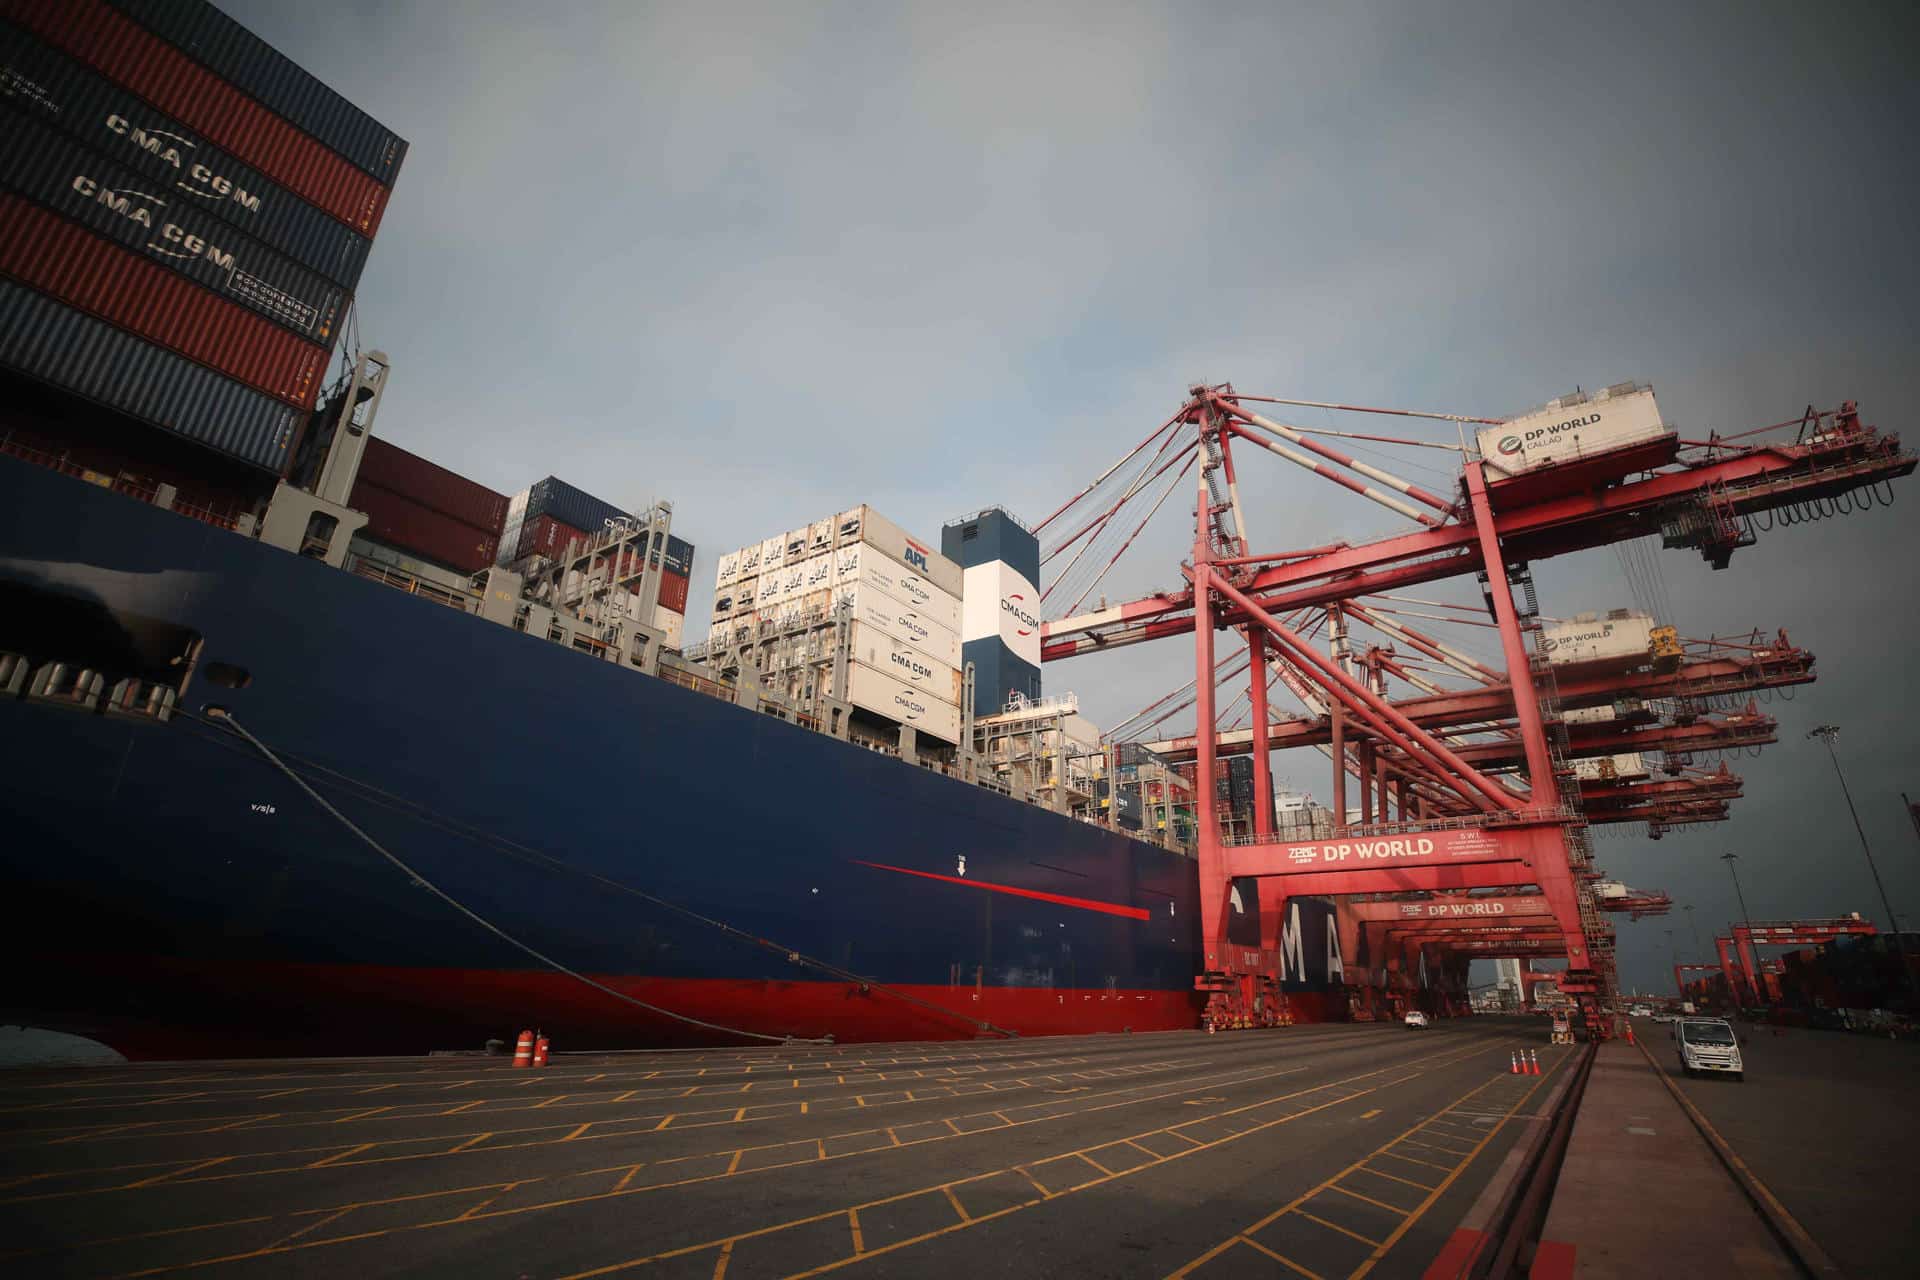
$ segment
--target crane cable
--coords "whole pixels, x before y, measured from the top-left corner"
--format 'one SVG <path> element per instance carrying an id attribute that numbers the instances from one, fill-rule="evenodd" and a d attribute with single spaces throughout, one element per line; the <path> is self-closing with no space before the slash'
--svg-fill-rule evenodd
<path id="1" fill-rule="evenodd" d="M 834 1044 L 832 1037 L 803 1037 L 770 1035 L 712 1023 L 643 1001 L 590 978 L 516 938 L 466 906 L 385 847 L 322 796 L 312 786 L 224 708 L 207 707 L 206 718 L 226 724 L 320 808 L 397 869 L 475 924 L 550 968 L 631 1006 L 692 1026 L 743 1038 L 779 1044 Z M 747 937 L 738 930 L 595 874 L 592 878 L 691 916 L 733 934 Z M 888 992 L 912 1003 L 921 1004 L 1000 1035 L 1011 1037 L 1018 1034 L 982 1020 L 974 1019 L 900 993 Z M 880 991 L 885 988 L 837 971 L 816 961 L 807 962 Z M 789 959 L 802 960 L 797 952 L 788 952 Z"/>

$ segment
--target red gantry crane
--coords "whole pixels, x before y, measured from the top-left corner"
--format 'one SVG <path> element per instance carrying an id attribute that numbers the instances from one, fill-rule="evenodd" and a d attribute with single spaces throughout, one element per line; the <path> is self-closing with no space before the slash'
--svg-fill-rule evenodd
<path id="1" fill-rule="evenodd" d="M 1196 676 L 1189 686 L 1197 732 L 1157 745 L 1193 760 L 1204 957 L 1197 981 L 1210 1018 L 1251 1017 L 1280 1003 L 1287 898 L 1394 894 L 1400 906 L 1475 890 L 1530 891 L 1526 924 L 1415 926 L 1411 912 L 1378 933 L 1390 965 L 1437 951 L 1464 1000 L 1466 955 L 1563 955 L 1559 987 L 1592 1016 L 1612 990 L 1612 935 L 1595 900 L 1589 822 L 1648 822 L 1650 834 L 1723 817 L 1740 779 L 1683 767 L 1695 752 L 1744 748 L 1773 740 L 1774 724 L 1753 710 L 1707 714 L 1713 702 L 1812 679 L 1812 658 L 1785 639 L 1688 643 L 1658 627 L 1646 663 L 1566 662 L 1542 650 L 1531 564 L 1566 553 L 1658 534 L 1664 546 L 1696 549 L 1718 569 L 1763 527 L 1872 506 L 1917 464 L 1895 437 L 1862 424 L 1853 401 L 1754 432 L 1688 441 L 1663 423 L 1650 389 L 1629 384 L 1569 396 L 1507 421 L 1250 396 L 1224 384 L 1194 386 L 1173 416 L 1038 527 L 1043 531 L 1123 473 L 1123 492 L 1053 544 L 1047 560 L 1073 552 L 1042 595 L 1061 616 L 1043 626 L 1043 661 L 1191 635 Z M 1398 537 L 1255 552 L 1240 497 L 1235 449 L 1259 448 L 1416 524 Z M 1391 444 L 1431 443 L 1284 425 L 1252 407 L 1269 403 L 1436 419 L 1479 428 L 1473 448 L 1460 429 L 1460 475 L 1452 492 L 1436 493 L 1322 443 L 1323 434 Z M 1122 604 L 1075 612 L 1197 463 L 1195 525 L 1180 585 Z M 1402 621 L 1408 587 L 1476 574 L 1502 656 L 1491 666 Z M 1333 761 L 1332 838 L 1296 839 L 1274 829 L 1270 752 L 1280 746 L 1321 746 Z M 1223 757 L 1251 751 L 1255 792 L 1250 836 L 1224 840 L 1217 807 Z M 1258 946 L 1228 940 L 1229 900 L 1261 902 Z M 1276 680 L 1303 703 L 1306 718 L 1275 721 L 1267 702 Z M 1646 746 L 1666 755 L 1668 776 L 1619 765 Z M 1222 714 L 1246 699 L 1247 730 L 1221 733 Z M 1245 673 L 1246 690 L 1223 704 L 1217 682 Z M 1387 643 L 1355 646 L 1353 625 L 1371 626 Z M 1640 895 L 1636 916 L 1665 908 L 1663 895 Z M 1390 678 L 1420 691 L 1416 698 L 1389 698 Z M 1470 684 L 1449 690 L 1430 678 L 1443 672 Z M 1373 958 L 1367 925 L 1352 954 Z M 1357 821 L 1349 821 L 1349 778 L 1357 785 Z M 1216 654 L 1222 634 L 1242 656 Z M 1658 699 L 1670 714 L 1639 714 Z M 1163 701 L 1145 727 L 1167 720 Z"/>

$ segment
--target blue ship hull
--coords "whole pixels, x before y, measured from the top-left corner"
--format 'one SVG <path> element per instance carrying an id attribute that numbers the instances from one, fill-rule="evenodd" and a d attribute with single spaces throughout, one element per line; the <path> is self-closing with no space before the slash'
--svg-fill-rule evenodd
<path id="1" fill-rule="evenodd" d="M 1190 1027 L 1198 1023 L 1196 871 L 1189 859 L 543 641 L 11 458 L 0 458 L 0 650 L 56 659 L 137 666 L 190 631 L 202 647 L 170 723 L 115 717 L 15 695 L 0 701 L 0 863 L 13 900 L 4 1018 L 90 1034 L 135 1055 L 409 1051 L 469 1046 L 539 1024 L 563 1047 L 739 1042 L 685 1018 L 761 1035 L 870 1040 L 974 1036 L 986 1024 L 1027 1034 Z M 223 706 L 356 824 L 433 883 L 514 938 L 667 1014 L 645 1011 L 547 967 L 465 918 L 381 857 L 206 710 Z M 1332 906 L 1319 903 L 1308 927 L 1329 928 Z M 1290 990 L 1325 991 L 1311 971 Z"/>

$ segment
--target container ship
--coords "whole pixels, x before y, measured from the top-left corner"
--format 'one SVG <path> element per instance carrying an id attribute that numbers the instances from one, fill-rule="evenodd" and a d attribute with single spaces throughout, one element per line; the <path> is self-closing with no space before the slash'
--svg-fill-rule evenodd
<path id="1" fill-rule="evenodd" d="M 470 1047 L 536 1023 L 567 1047 L 727 1044 L 759 1039 L 891 1040 L 1188 1028 L 1200 1017 L 1195 863 L 1182 850 L 1178 774 L 1107 750 L 1072 701 L 1039 689 L 1036 539 L 1003 510 L 981 511 L 924 540 L 861 506 L 720 556 L 706 641 L 683 634 L 696 549 L 673 534 L 670 502 L 608 502 L 552 476 L 509 496 L 466 479 L 374 432 L 390 360 L 340 344 L 341 329 L 407 148 L 404 141 L 216 9 L 197 0 L 0 0 L 0 220 L 0 742 L 0 863 L 15 903 L 2 1019 L 91 1036 L 135 1057 L 401 1052 Z M 1294 960 L 1262 1018 L 1309 1022 L 1345 1016 L 1349 1002 L 1331 901 L 1272 902 Z M 1235 892 L 1235 929 L 1258 945 L 1256 884 Z"/>

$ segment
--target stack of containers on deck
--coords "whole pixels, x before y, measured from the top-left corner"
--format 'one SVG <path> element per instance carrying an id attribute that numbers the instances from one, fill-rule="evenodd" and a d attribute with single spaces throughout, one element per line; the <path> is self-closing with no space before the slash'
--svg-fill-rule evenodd
<path id="1" fill-rule="evenodd" d="M 823 625 L 843 605 L 852 620 L 847 702 L 886 719 L 912 725 L 921 734 L 950 744 L 959 742 L 961 567 L 864 505 L 723 555 L 718 562 L 710 644 L 723 646 L 810 622 Z M 815 661 L 822 655 L 806 647 L 763 655 L 771 672 Z"/>
<path id="2" fill-rule="evenodd" d="M 975 669 L 974 715 L 997 715 L 1015 692 L 1031 700 L 1041 697 L 1041 634 L 1039 594 L 1035 585 L 1039 575 L 1039 550 L 1037 537 L 1003 509 L 995 508 L 946 526 L 942 532 L 942 552 L 964 568 L 964 615 L 961 633 L 964 657 Z"/>
<path id="3" fill-rule="evenodd" d="M 321 388 L 338 332 L 407 147 L 403 141 L 217 10 L 199 0 L 0 0 L 0 116 L 8 141 L 0 182 L 0 365 L 278 475 L 284 472 Z"/>
<path id="4" fill-rule="evenodd" d="M 367 441 L 348 506 L 370 516 L 362 536 L 372 543 L 467 575 L 493 564 L 508 505 L 508 498 L 383 440 L 372 437 Z"/>
<path id="5" fill-rule="evenodd" d="M 524 563 L 536 555 L 560 560 L 573 542 L 585 543 L 604 534 L 608 520 L 637 518 L 628 512 L 550 475 L 509 498 L 494 563 L 504 566 Z M 666 633 L 668 646 L 677 648 L 681 642 L 695 547 L 678 537 L 669 536 L 664 547 L 656 549 L 662 570 L 659 599 L 651 625 Z"/>

